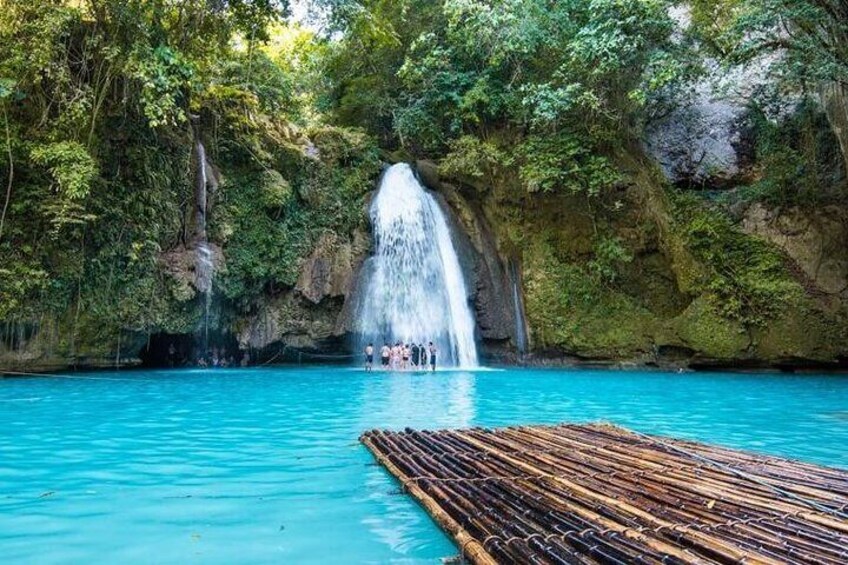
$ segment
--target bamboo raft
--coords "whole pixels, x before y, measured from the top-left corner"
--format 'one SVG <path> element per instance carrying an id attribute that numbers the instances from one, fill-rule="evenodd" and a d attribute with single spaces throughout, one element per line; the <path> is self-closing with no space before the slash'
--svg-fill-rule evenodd
<path id="1" fill-rule="evenodd" d="M 512 563 L 679 563 L 846 564 L 848 555 L 848 471 L 684 441 L 649 436 L 607 425 L 561 425 L 439 431 L 367 432 L 360 438 L 376 458 L 455 540 L 463 557 L 477 564 Z"/>

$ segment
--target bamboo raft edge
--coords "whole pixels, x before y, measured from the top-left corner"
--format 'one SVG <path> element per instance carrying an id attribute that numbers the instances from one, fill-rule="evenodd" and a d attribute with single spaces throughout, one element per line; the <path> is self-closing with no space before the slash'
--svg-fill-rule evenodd
<path id="1" fill-rule="evenodd" d="M 848 471 L 684 440 L 647 435 L 606 423 L 584 425 L 519 426 L 496 429 L 477 428 L 434 431 L 368 431 L 359 438 L 377 460 L 431 516 L 472 563 L 489 565 L 504 562 L 565 563 L 848 563 Z"/>
<path id="2" fill-rule="evenodd" d="M 438 505 L 436 501 L 415 484 L 410 484 L 401 480 L 404 487 L 428 512 L 433 519 L 452 537 L 462 550 L 463 555 L 467 554 L 475 565 L 497 565 L 496 561 L 486 552 L 481 543 L 470 535 L 466 530 Z M 395 477 L 400 478 L 403 474 L 390 460 L 379 452 L 369 438 L 363 436 L 362 442 L 382 465 Z"/>

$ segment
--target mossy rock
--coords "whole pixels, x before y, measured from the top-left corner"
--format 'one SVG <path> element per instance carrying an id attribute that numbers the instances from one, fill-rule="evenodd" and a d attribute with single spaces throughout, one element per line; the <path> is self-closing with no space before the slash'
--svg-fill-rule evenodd
<path id="1" fill-rule="evenodd" d="M 263 172 L 260 179 L 260 187 L 263 206 L 269 209 L 277 209 L 285 206 L 290 202 L 294 194 L 291 184 L 276 170 L 270 169 Z"/>
<path id="2" fill-rule="evenodd" d="M 743 357 L 748 349 L 750 342 L 747 332 L 741 323 L 727 319 L 719 315 L 712 297 L 706 295 L 696 298 L 683 313 L 672 322 L 675 332 L 687 345 L 701 356 L 716 359 L 733 359 Z"/>
<path id="3" fill-rule="evenodd" d="M 801 306 L 794 306 L 778 319 L 774 320 L 766 327 L 754 332 L 758 356 L 764 359 L 773 361 L 785 359 L 809 359 L 826 362 L 848 355 L 848 313 L 843 311 L 832 314 L 813 308 L 811 304 L 805 304 Z"/>
<path id="4" fill-rule="evenodd" d="M 653 336 L 659 327 L 655 317 L 624 294 L 601 285 L 577 265 L 558 261 L 546 245 L 536 245 L 525 252 L 526 311 L 535 343 L 543 348 L 554 348 L 586 357 L 617 359 L 644 355 L 652 350 Z"/>

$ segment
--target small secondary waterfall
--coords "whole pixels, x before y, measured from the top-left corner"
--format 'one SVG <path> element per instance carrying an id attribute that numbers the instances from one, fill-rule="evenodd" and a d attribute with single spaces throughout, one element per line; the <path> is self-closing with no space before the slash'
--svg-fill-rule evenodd
<path id="1" fill-rule="evenodd" d="M 422 187 L 408 164 L 396 164 L 386 171 L 370 210 L 376 246 L 375 255 L 364 266 L 365 290 L 358 315 L 358 331 L 361 343 L 374 342 L 377 351 L 386 342 L 425 343 L 433 341 L 438 349 L 439 365 L 473 367 L 477 365 L 477 354 L 474 336 L 475 322 L 468 303 L 466 286 L 445 216 L 433 196 Z"/>
<path id="2" fill-rule="evenodd" d="M 210 183 L 207 172 L 208 165 L 204 145 L 198 140 L 196 146 L 197 168 L 195 194 L 195 284 L 198 290 L 204 295 L 205 305 L 204 333 L 203 348 L 208 346 L 209 313 L 212 299 L 212 285 L 214 274 L 214 255 L 208 243 L 207 230 L 207 223 L 208 199 L 207 188 Z"/>
<path id="3" fill-rule="evenodd" d="M 523 301 L 520 288 L 520 276 L 517 263 L 514 261 L 510 261 L 510 276 L 513 294 L 515 325 L 515 333 L 516 347 L 520 355 L 524 355 L 527 350 L 527 335 L 525 323 L 525 317 Z"/>

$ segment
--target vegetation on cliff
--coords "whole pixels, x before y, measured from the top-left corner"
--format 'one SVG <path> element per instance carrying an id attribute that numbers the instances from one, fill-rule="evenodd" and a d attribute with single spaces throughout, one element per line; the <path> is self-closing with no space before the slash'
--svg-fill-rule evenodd
<path id="1" fill-rule="evenodd" d="M 286 7 L 274 1 L 237 1 L 214 7 L 205 2 L 110 1 L 104 2 L 12 2 L 6 3 L 0 15 L 0 96 L 4 133 L 4 158 L 0 171 L 9 185 L 0 220 L 0 320 L 5 321 L 4 344 L 14 347 L 44 326 L 60 336 L 49 345 L 67 358 L 115 348 L 123 331 L 138 336 L 157 332 L 190 333 L 198 329 L 203 308 L 193 284 L 191 253 L 194 212 L 193 186 L 199 164 L 194 145 L 203 142 L 220 183 L 210 202 L 209 231 L 213 245 L 221 247 L 226 260 L 219 266 L 215 292 L 241 310 L 259 295 L 295 283 L 299 261 L 325 229 L 346 233 L 364 222 L 363 203 L 380 168 L 376 145 L 362 133 L 323 125 L 310 119 L 312 107 L 302 89 L 307 85 L 312 48 L 302 32 L 278 27 Z"/>

